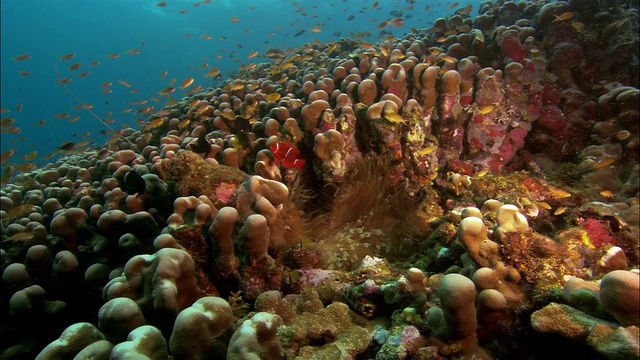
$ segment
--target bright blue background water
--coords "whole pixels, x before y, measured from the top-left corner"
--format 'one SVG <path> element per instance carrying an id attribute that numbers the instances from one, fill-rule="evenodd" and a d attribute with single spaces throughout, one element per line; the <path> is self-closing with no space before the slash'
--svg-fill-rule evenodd
<path id="1" fill-rule="evenodd" d="M 474 13 L 480 1 L 464 2 L 449 11 L 452 2 L 435 3 L 425 0 L 416 0 L 412 11 L 405 8 L 413 1 L 401 0 L 381 0 L 375 9 L 370 9 L 375 1 L 331 0 L 322 1 L 236 0 L 216 0 L 196 6 L 193 1 L 169 0 L 166 7 L 155 6 L 159 1 L 127 0 L 2 0 L 1 5 L 1 107 L 11 111 L 0 116 L 14 118 L 22 134 L 2 134 L 2 153 L 12 148 L 17 150 L 10 163 L 24 162 L 20 158 L 35 149 L 38 153 L 37 163 L 41 165 L 56 160 L 41 161 L 42 157 L 52 152 L 65 141 L 77 142 L 88 139 L 103 144 L 109 136 L 98 135 L 105 128 L 85 110 L 73 110 L 79 104 L 57 85 L 53 65 L 58 66 L 62 77 L 71 77 L 68 88 L 85 102 L 95 105 L 93 110 L 102 117 L 111 110 L 116 121 L 112 126 L 119 129 L 124 123 L 137 128 L 135 121 L 141 117 L 134 112 L 140 107 L 129 104 L 154 97 L 160 98 L 160 103 L 148 102 L 159 110 L 168 99 L 155 93 L 169 86 L 169 80 L 176 78 L 175 88 L 190 76 L 197 80 L 191 88 L 199 84 L 206 88 L 211 85 L 211 79 L 203 76 L 213 65 L 218 66 L 224 76 L 244 63 L 268 61 L 259 57 L 248 60 L 247 56 L 253 51 L 265 52 L 269 48 L 294 48 L 316 39 L 323 42 L 337 40 L 336 31 L 349 38 L 349 32 L 369 31 L 373 37 L 361 39 L 374 42 L 378 32 L 374 29 L 381 21 L 393 18 L 389 11 L 403 11 L 404 26 L 396 29 L 390 26 L 385 29 L 398 37 L 409 31 L 409 27 L 430 27 L 436 18 L 452 14 L 455 9 L 474 2 Z M 76 122 L 53 118 L 59 112 L 82 117 Z M 101 84 L 113 81 L 112 94 L 103 94 Z M 31 54 L 31 59 L 24 61 L 11 60 L 22 54 Z M 76 53 L 75 59 L 64 61 L 58 59 L 68 53 Z M 132 83 L 131 89 L 118 84 L 118 79 Z M 77 70 L 69 72 L 69 66 L 75 63 L 83 65 Z M 180 100 L 184 92 L 179 89 L 171 96 Z M 131 49 L 140 49 L 140 54 L 130 55 L 125 52 Z M 309 30 L 318 25 L 323 31 L 313 34 Z M 91 72 L 88 77 L 80 78 L 76 75 L 85 71 Z M 40 119 L 47 122 L 42 128 L 34 126 Z M 306 30 L 301 37 L 292 36 L 300 29 Z M 105 58 L 113 52 L 121 56 L 116 59 Z M 237 24 L 229 20 L 234 16 L 241 19 Z M 205 34 L 212 35 L 212 41 L 200 37 Z M 91 61 L 100 61 L 98 66 L 88 66 Z M 134 108 L 132 113 L 122 113 L 125 108 Z M 159 78 L 166 69 L 169 74 L 163 79 Z M 201 69 L 202 63 L 209 63 L 209 68 Z M 355 20 L 347 21 L 349 15 L 355 15 Z M 23 107 L 22 112 L 15 109 L 20 103 Z M 91 133 L 88 138 L 81 137 L 87 132 Z M 29 76 L 19 74 L 28 70 Z"/>

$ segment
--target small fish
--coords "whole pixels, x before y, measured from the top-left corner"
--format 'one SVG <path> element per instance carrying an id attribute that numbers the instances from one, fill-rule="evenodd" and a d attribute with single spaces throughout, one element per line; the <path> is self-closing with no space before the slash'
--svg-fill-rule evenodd
<path id="1" fill-rule="evenodd" d="M 46 121 L 45 120 L 42 120 L 38 121 L 35 125 L 36 127 L 40 127 L 44 125 L 45 125 Z"/>
<path id="2" fill-rule="evenodd" d="M 115 59 L 120 57 L 120 55 L 116 53 L 112 53 L 114 54 L 110 54 L 106 56 L 107 58 L 111 59 Z"/>
<path id="3" fill-rule="evenodd" d="M 84 109 L 92 109 L 94 106 L 91 104 L 81 104 L 74 107 L 75 110 Z"/>
<path id="4" fill-rule="evenodd" d="M 391 20 L 390 23 L 394 25 L 393 26 L 394 28 L 398 28 L 403 26 L 403 19 L 399 18 L 395 18 Z"/>
<path id="5" fill-rule="evenodd" d="M 383 115 L 386 120 L 392 123 L 406 123 L 406 120 L 402 118 L 402 116 L 394 112 L 390 111 L 385 111 Z"/>
<path id="6" fill-rule="evenodd" d="M 472 12 L 473 6 L 474 5 L 470 4 L 466 6 L 455 11 L 455 14 L 463 16 L 463 15 L 467 15 Z"/>
<path id="7" fill-rule="evenodd" d="M 310 33 L 317 33 L 321 32 L 321 28 L 316 26 L 317 27 L 313 27 L 310 31 Z"/>
<path id="8" fill-rule="evenodd" d="M 70 115 L 67 113 L 60 113 L 55 115 L 54 114 L 54 118 L 61 119 L 68 118 Z"/>
<path id="9" fill-rule="evenodd" d="M 2 118 L 0 121 L 0 127 L 6 127 L 12 125 L 15 121 L 15 119 L 7 117 L 8 118 Z"/>
<path id="10" fill-rule="evenodd" d="M 2 133 L 6 133 L 19 134 L 21 133 L 21 129 L 16 126 L 7 126 L 9 127 L 5 127 L 2 131 Z"/>
<path id="11" fill-rule="evenodd" d="M 76 145 L 74 142 L 65 141 L 62 145 L 58 147 L 58 150 L 62 151 L 66 151 L 74 149 Z"/>
<path id="12" fill-rule="evenodd" d="M 59 80 L 58 83 L 61 84 L 66 84 L 70 82 L 71 82 L 71 78 L 66 78 Z"/>
<path id="13" fill-rule="evenodd" d="M 489 113 L 493 111 L 495 109 L 495 105 L 489 105 L 480 109 L 479 112 L 480 115 L 484 115 Z"/>
<path id="14" fill-rule="evenodd" d="M 273 153 L 275 162 L 285 168 L 290 169 L 294 168 L 300 171 L 304 166 L 306 162 L 300 157 L 300 153 L 298 149 L 294 147 L 288 142 L 280 142 L 270 146 L 269 150 Z"/>
<path id="15" fill-rule="evenodd" d="M 547 210 L 551 210 L 551 207 L 547 202 L 541 201 L 536 203 L 541 208 Z"/>
<path id="16" fill-rule="evenodd" d="M 73 71 L 81 67 L 81 64 L 77 63 L 72 64 L 69 68 L 69 71 Z"/>
<path id="17" fill-rule="evenodd" d="M 306 30 L 302 29 L 299 29 L 293 36 L 294 38 L 300 36 L 305 33 Z"/>
<path id="18" fill-rule="evenodd" d="M 549 193 L 558 198 L 567 198 L 572 196 L 571 193 L 565 191 L 559 188 L 551 187 L 550 185 L 549 189 Z"/>
<path id="19" fill-rule="evenodd" d="M 455 2 L 449 6 L 448 9 L 449 10 L 451 10 L 459 6 L 460 4 L 459 2 Z"/>
<path id="20" fill-rule="evenodd" d="M 555 15 L 555 19 L 551 23 L 563 21 L 570 20 L 574 17 L 574 13 L 572 12 L 565 12 L 559 15 Z"/>
<path id="21" fill-rule="evenodd" d="M 456 63 L 458 60 L 452 56 L 446 55 L 440 59 L 446 62 L 452 63 Z"/>
<path id="22" fill-rule="evenodd" d="M 10 149 L 0 154 L 0 163 L 4 164 L 5 163 L 13 156 L 16 150 L 14 149 Z"/>
<path id="23" fill-rule="evenodd" d="M 31 58 L 31 55 L 27 54 L 25 54 L 17 56 L 12 59 L 14 61 L 20 61 L 27 60 Z"/>
<path id="24" fill-rule="evenodd" d="M 555 215 L 555 216 L 563 214 L 567 209 L 568 208 L 563 206 L 558 208 L 554 211 L 553 215 Z"/>
<path id="25" fill-rule="evenodd" d="M 5 242 L 22 242 L 30 240 L 34 238 L 34 235 L 30 233 L 25 232 L 21 232 L 13 235 L 2 240 L 3 244 Z"/>
<path id="26" fill-rule="evenodd" d="M 607 158 L 593 165 L 592 166 L 593 169 L 597 169 L 605 167 L 615 162 L 615 159 L 613 158 Z"/>
<path id="27" fill-rule="evenodd" d="M 489 171 L 489 169 L 483 169 L 477 173 L 476 176 L 478 177 L 482 177 L 486 175 Z"/>
<path id="28" fill-rule="evenodd" d="M 201 36 L 201 38 L 207 40 L 211 40 L 212 38 L 212 36 L 207 34 L 205 34 Z"/>
<path id="29" fill-rule="evenodd" d="M 373 3 L 371 7 L 371 11 L 372 10 L 378 7 L 379 5 L 379 1 L 377 1 Z"/>
<path id="30" fill-rule="evenodd" d="M 241 19 L 237 17 L 234 16 L 230 18 L 230 21 L 233 23 L 237 23 L 241 21 Z"/>
<path id="31" fill-rule="evenodd" d="M 419 150 L 416 154 L 416 155 L 421 156 L 431 154 L 437 148 L 435 145 L 431 145 Z"/>
<path id="32" fill-rule="evenodd" d="M 355 19 L 355 15 L 351 15 L 346 19 L 349 21 L 351 21 Z"/>
<path id="33" fill-rule="evenodd" d="M 185 79 L 182 84 L 181 83 L 180 89 L 184 89 L 188 87 L 193 84 L 193 83 L 195 79 L 191 77 L 186 79 Z"/>
<path id="34" fill-rule="evenodd" d="M 148 128 L 151 129 L 156 128 L 163 124 L 165 120 L 165 118 L 158 118 L 153 120 L 148 124 Z"/>
<path id="35" fill-rule="evenodd" d="M 80 73 L 76 76 L 82 78 L 89 76 L 90 73 L 88 72 L 84 72 Z"/>
<path id="36" fill-rule="evenodd" d="M 376 30 L 380 30 L 388 26 L 391 23 L 387 20 L 385 20 L 381 22 L 376 28 Z"/>
<path id="37" fill-rule="evenodd" d="M 279 100 L 281 96 L 279 93 L 275 92 L 267 95 L 267 100 L 270 101 L 274 101 L 274 102 Z"/>
<path id="38" fill-rule="evenodd" d="M 211 69 L 203 76 L 207 78 L 211 77 L 214 77 L 220 73 L 220 71 L 219 69 L 214 67 L 214 68 Z"/>
<path id="39" fill-rule="evenodd" d="M 615 197 L 615 194 L 610 190 L 603 190 L 605 191 L 601 191 L 600 194 L 601 195 L 607 198 L 611 198 Z"/>
<path id="40" fill-rule="evenodd" d="M 75 54 L 73 53 L 69 53 L 59 58 L 61 60 L 67 60 L 71 59 L 75 57 Z"/>
<path id="41" fill-rule="evenodd" d="M 125 174 L 123 179 L 124 185 L 123 189 L 127 194 L 132 195 L 138 194 L 138 196 L 143 195 L 145 191 L 146 187 L 146 183 L 142 176 L 133 169 Z"/>
<path id="42" fill-rule="evenodd" d="M 127 54 L 133 55 L 140 54 L 140 50 L 136 49 L 132 49 L 127 51 Z"/>
<path id="43" fill-rule="evenodd" d="M 131 87 L 132 85 L 126 81 L 122 80 L 119 80 L 116 82 L 123 86 L 127 87 Z"/>
<path id="44" fill-rule="evenodd" d="M 33 151 L 28 154 L 24 156 L 24 160 L 28 161 L 32 161 L 35 160 L 36 156 L 37 156 L 37 152 L 35 151 Z"/>
<path id="45" fill-rule="evenodd" d="M 100 64 L 100 62 L 98 61 L 94 61 L 90 63 L 89 66 L 96 66 Z"/>
<path id="46" fill-rule="evenodd" d="M 254 51 L 252 52 L 248 55 L 247 59 L 250 59 L 258 55 L 258 51 Z"/>
<path id="47" fill-rule="evenodd" d="M 159 2 L 155 5 L 158 7 L 166 7 L 168 5 L 167 2 Z"/>
<path id="48" fill-rule="evenodd" d="M 162 79 L 168 74 L 168 70 L 165 70 L 161 75 L 160 79 Z"/>

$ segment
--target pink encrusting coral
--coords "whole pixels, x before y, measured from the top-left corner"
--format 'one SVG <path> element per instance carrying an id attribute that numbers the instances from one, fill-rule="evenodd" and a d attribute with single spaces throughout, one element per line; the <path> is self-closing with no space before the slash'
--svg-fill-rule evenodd
<path id="1" fill-rule="evenodd" d="M 524 357 L 532 358 L 587 357 L 631 358 L 638 355 L 638 278 L 640 101 L 636 58 L 615 45 L 623 42 L 638 46 L 637 7 L 619 3 L 612 12 L 607 4 L 594 2 L 484 2 L 472 20 L 466 7 L 426 28 L 373 44 L 345 38 L 330 44 L 314 42 L 286 52 L 272 48 L 263 55 L 272 61 L 245 68 L 219 85 L 190 95 L 151 115 L 140 131 L 130 128 L 100 149 L 67 157 L 49 166 L 18 175 L 0 190 L 3 358 L 116 358 L 189 359 L 317 358 L 436 359 Z"/>

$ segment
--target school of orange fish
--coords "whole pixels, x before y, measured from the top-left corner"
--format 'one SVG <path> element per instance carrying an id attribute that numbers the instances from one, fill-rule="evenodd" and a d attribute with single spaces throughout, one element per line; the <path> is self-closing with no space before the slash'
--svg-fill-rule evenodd
<path id="1" fill-rule="evenodd" d="M 46 125 L 61 126 L 58 122 L 47 122 L 46 117 L 73 123 L 82 119 L 82 111 L 86 111 L 104 125 L 108 129 L 100 131 L 100 135 L 109 135 L 111 139 L 119 137 L 115 127 L 127 128 L 131 126 L 118 120 L 118 116 L 112 111 L 106 112 L 101 116 L 92 111 L 94 104 L 102 99 L 81 99 L 72 94 L 70 87 L 75 79 L 90 78 L 92 71 L 81 71 L 85 66 L 95 68 L 102 64 L 98 59 L 85 64 L 72 62 L 76 57 L 75 52 L 57 56 L 57 64 L 54 65 L 57 83 L 79 103 L 68 111 L 50 115 L 42 114 L 44 118 L 35 123 L 34 127 L 42 127 Z M 157 111 L 158 107 L 174 105 L 177 101 L 172 95 L 177 89 L 182 90 L 181 96 L 189 96 L 208 87 L 207 81 L 223 79 L 221 68 L 212 61 L 222 60 L 223 54 L 217 54 L 211 59 L 205 59 L 199 70 L 206 70 L 204 74 L 186 78 L 176 86 L 178 79 L 172 77 L 165 88 L 143 100 L 130 102 L 131 106 L 121 110 L 122 114 L 133 113 L 139 115 L 135 125 L 142 126 L 150 115 Z M 14 175 L 32 170 L 55 157 L 78 153 L 83 153 L 99 145 L 93 138 L 91 132 L 84 132 L 81 136 L 82 140 L 65 141 L 51 152 L 45 155 L 32 151 L 23 154 L 13 147 L 0 154 L 0 162 L 4 169 L 1 179 L 3 184 L 10 180 Z M 393 10 L 388 14 L 401 15 L 379 21 L 375 18 L 370 21 L 377 23 L 375 30 L 380 32 L 374 39 L 382 41 L 395 39 L 395 36 L 385 29 L 390 27 L 396 29 L 404 27 L 404 20 L 413 17 L 413 12 L 423 16 L 431 7 L 435 8 L 439 6 L 450 11 L 456 9 L 456 14 L 470 14 L 473 9 L 471 4 L 463 5 L 459 2 L 428 3 L 421 9 L 416 8 L 413 0 L 401 10 Z M 21 103 L 15 105 L 15 112 L 8 107 L 1 108 L 2 117 L 0 127 L 4 140 L 5 135 L 23 135 L 7 141 L 13 145 L 20 142 L 28 142 L 28 129 L 21 128 L 21 123 L 25 122 L 20 115 L 25 105 Z M 236 50 L 229 50 L 229 57 L 239 65 L 240 72 L 251 70 L 258 65 L 254 62 L 246 64 L 242 61 L 261 57 L 268 61 L 277 61 L 273 48 L 265 51 L 253 50 L 244 59 L 236 55 Z M 136 94 L 140 91 L 130 82 L 122 79 L 115 79 L 99 85 L 103 95 L 112 94 L 114 83 L 129 89 L 130 94 Z M 313 23 L 306 23 L 308 28 L 300 28 L 293 37 L 297 37 L 306 31 L 311 35 L 321 33 L 326 23 L 317 21 Z M 357 33 L 350 31 L 348 37 L 361 41 L 360 47 L 373 48 L 373 44 L 362 39 L 372 38 L 372 34 L 366 29 Z M 370 4 L 365 0 L 358 9 L 359 13 L 382 9 L 387 6 L 378 1 Z M 320 17 L 310 13 L 296 1 L 289 3 L 296 8 L 295 12 L 301 16 L 316 20 Z M 26 53 L 13 56 L 12 61 L 24 62 L 26 68 L 33 55 Z M 134 56 L 144 51 L 145 42 L 140 40 L 140 48 L 124 50 L 122 54 Z M 206 5 L 215 6 L 211 0 L 204 0 L 191 4 L 195 8 Z M 159 8 L 170 9 L 174 4 L 165 1 L 154 4 Z M 275 30 L 266 34 L 269 39 L 278 31 L 285 31 L 285 25 L 278 25 Z M 325 50 L 329 54 L 339 49 L 339 45 L 336 41 Z M 104 56 L 105 59 L 115 60 L 121 57 L 121 53 L 111 53 Z M 242 19 L 237 16 L 229 16 L 229 23 L 241 23 Z M 301 19 L 294 19 L 288 27 L 301 26 Z M 215 35 L 203 34 L 199 38 L 206 40 L 213 40 Z M 31 76 L 30 70 L 20 70 L 19 75 L 25 77 Z M 285 70 L 293 62 L 287 62 L 274 69 Z M 143 125 L 146 129 L 161 125 L 153 122 Z M 169 73 L 169 69 L 160 73 L 159 80 L 164 79 Z M 187 14 L 189 9 L 177 9 L 178 14 Z M 346 21 L 353 21 L 357 15 L 349 14 Z M 336 39 L 342 36 L 342 32 L 333 32 Z M 226 41 L 227 37 L 219 36 L 217 41 Z M 193 34 L 185 33 L 184 38 L 192 38 Z M 285 52 L 291 53 L 295 49 L 287 48 Z M 256 6 L 251 6 L 250 11 L 258 10 Z M 251 33 L 251 29 L 244 29 L 245 34 Z M 67 70 L 63 76 L 58 69 Z M 228 52 L 226 48 L 220 48 L 220 52 Z M 242 49 L 242 44 L 238 43 L 237 47 Z M 288 79 L 283 76 L 282 83 Z M 314 4 L 310 10 L 317 8 Z M 37 146 L 31 142 L 30 147 Z M 317 40 L 313 40 L 317 44 L 321 43 Z"/>

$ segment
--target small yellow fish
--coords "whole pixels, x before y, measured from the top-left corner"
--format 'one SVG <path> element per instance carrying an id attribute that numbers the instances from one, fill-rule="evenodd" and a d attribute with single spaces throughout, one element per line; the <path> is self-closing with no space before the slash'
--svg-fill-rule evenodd
<path id="1" fill-rule="evenodd" d="M 475 175 L 478 177 L 482 177 L 486 175 L 489 171 L 489 169 L 484 169 L 480 171 Z"/>
<path id="2" fill-rule="evenodd" d="M 420 150 L 415 154 L 419 156 L 427 155 L 433 152 L 437 147 L 434 145 L 430 145 Z"/>
<path id="3" fill-rule="evenodd" d="M 603 190 L 605 191 L 601 191 L 600 194 L 601 195 L 607 198 L 611 198 L 615 197 L 615 194 L 610 190 Z"/>
<path id="4" fill-rule="evenodd" d="M 570 193 L 558 188 L 552 187 L 550 186 L 549 192 L 555 197 L 558 198 L 566 198 L 571 197 L 571 194 Z"/>
<path id="5" fill-rule="evenodd" d="M 484 107 L 479 110 L 479 114 L 483 115 L 487 114 L 491 112 L 495 109 L 495 105 L 489 105 Z"/>
<path id="6" fill-rule="evenodd" d="M 567 209 L 568 208 L 563 206 L 558 208 L 554 211 L 553 215 L 555 215 L 555 216 L 563 214 Z"/>
<path id="7" fill-rule="evenodd" d="M 388 121 L 392 123 L 406 123 L 406 120 L 402 118 L 403 117 L 394 112 L 390 111 L 385 111 L 384 114 L 384 118 Z"/>
<path id="8" fill-rule="evenodd" d="M 33 239 L 34 235 L 30 233 L 22 232 L 21 232 L 4 239 L 2 242 L 14 242 L 27 241 Z"/>
<path id="9" fill-rule="evenodd" d="M 537 205 L 541 208 L 545 209 L 546 210 L 551 210 L 551 206 L 546 202 L 540 201 L 542 202 L 537 202 Z"/>

